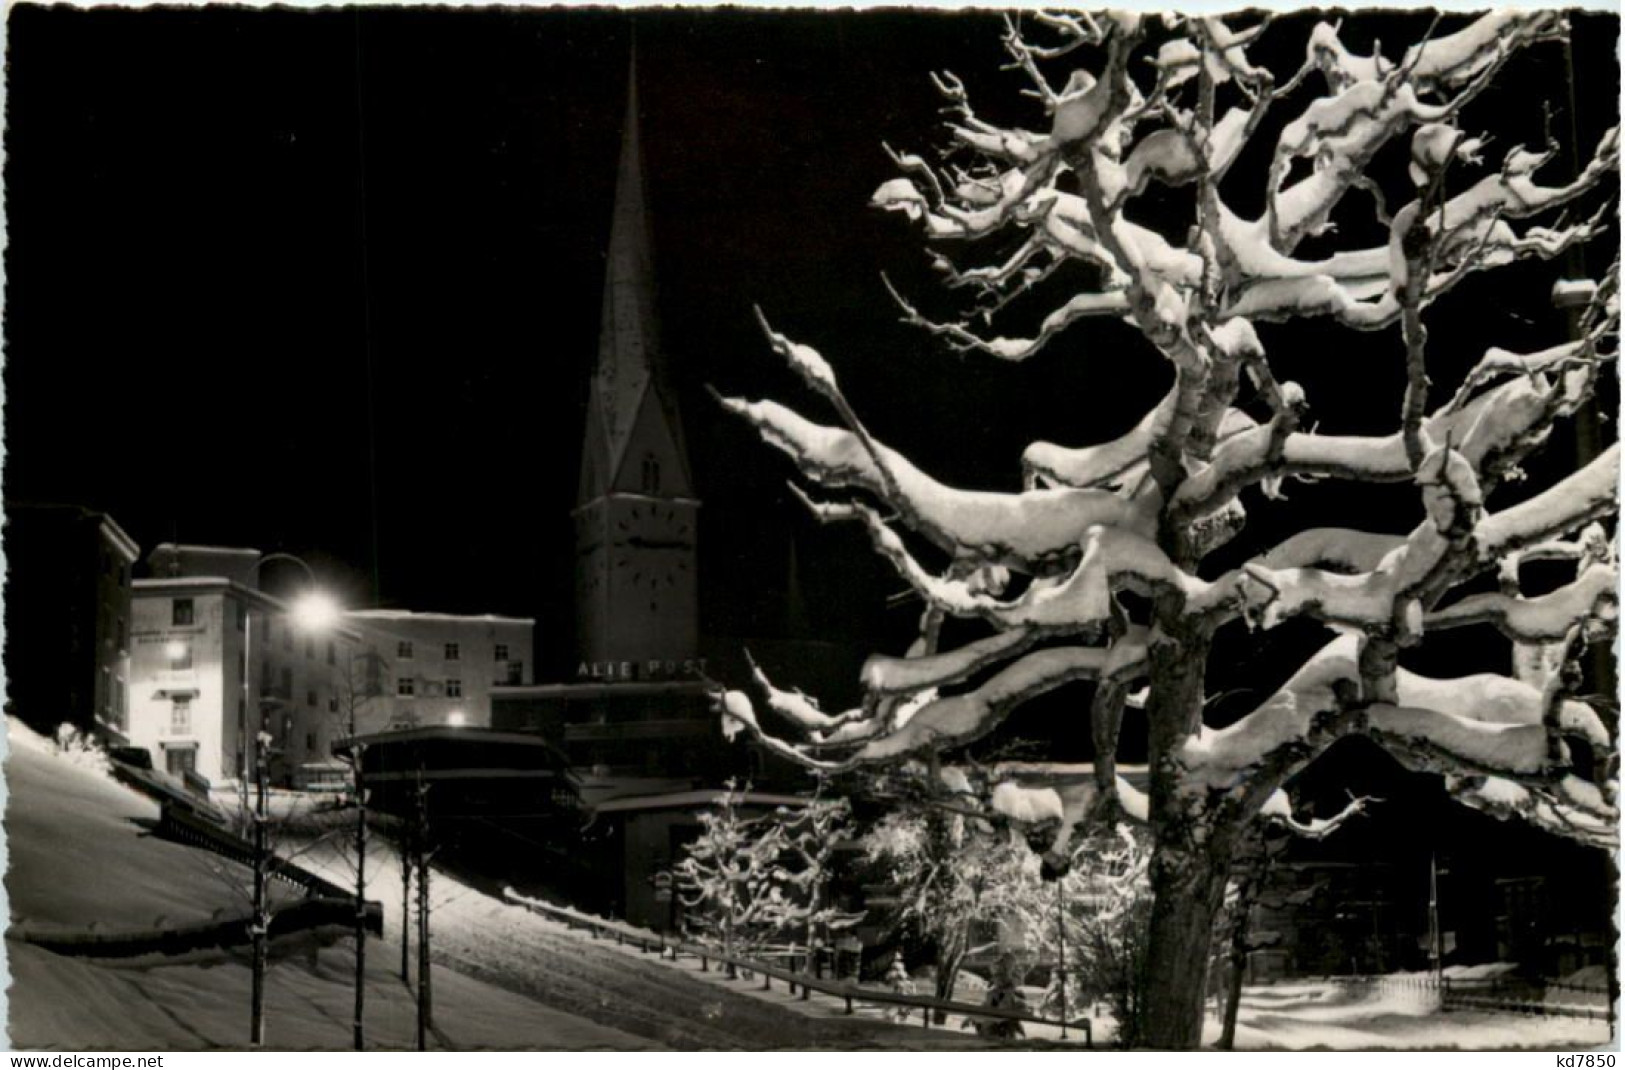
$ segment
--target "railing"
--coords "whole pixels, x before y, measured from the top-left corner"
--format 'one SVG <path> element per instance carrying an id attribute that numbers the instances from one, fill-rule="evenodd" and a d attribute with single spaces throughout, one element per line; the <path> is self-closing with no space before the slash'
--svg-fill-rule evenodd
<path id="1" fill-rule="evenodd" d="M 1604 988 L 1533 979 L 1497 979 L 1482 981 L 1455 979 L 1447 976 L 1443 978 L 1441 1002 L 1444 1009 L 1481 1009 L 1549 1017 L 1576 1017 L 1591 1020 L 1608 1020 L 1610 995 Z"/>
<path id="2" fill-rule="evenodd" d="M 95 929 L 64 931 L 38 931 L 16 926 L 6 935 L 56 953 L 86 957 L 127 958 L 148 955 L 174 956 L 207 949 L 240 946 L 251 942 L 252 917 L 237 917 L 224 920 L 143 930 L 101 931 Z M 268 928 L 270 938 L 325 927 L 352 927 L 354 920 L 354 899 L 312 898 L 273 908 Z M 370 901 L 367 905 L 369 930 L 381 933 L 381 905 Z"/>
<path id="3" fill-rule="evenodd" d="M 219 825 L 225 821 L 225 815 L 205 797 L 200 798 L 183 790 L 168 778 L 149 769 L 144 769 L 129 763 L 114 760 L 109 763 L 110 771 L 116 780 L 153 799 L 165 807 L 176 807 Z"/>
<path id="4" fill-rule="evenodd" d="M 867 988 L 849 982 L 816 977 L 740 956 L 728 956 L 713 948 L 681 941 L 619 922 L 599 918 L 519 895 L 510 888 L 503 888 L 503 900 L 576 929 L 584 929 L 595 938 L 614 939 L 620 946 L 634 946 L 646 953 L 656 952 L 677 961 L 679 954 L 699 959 L 702 971 L 709 971 L 712 963 L 761 976 L 763 990 L 771 990 L 773 981 L 782 981 L 792 995 L 798 992 L 804 1001 L 815 991 L 843 1000 L 846 1014 L 854 1014 L 857 1002 L 921 1010 L 922 1025 L 929 1029 L 934 1012 L 958 1014 L 972 1020 L 1004 1020 L 1059 1027 L 1063 1034 L 1070 1028 L 1082 1031 L 1086 1046 L 1092 1047 L 1092 1021 L 1086 1017 L 1068 1021 L 1047 1018 L 1028 1011 L 1008 1009 Z"/>
<path id="5" fill-rule="evenodd" d="M 185 788 L 194 795 L 207 802 L 210 798 L 212 785 L 209 779 L 191 769 L 184 771 L 182 778 Z"/>
<path id="6" fill-rule="evenodd" d="M 1530 978 L 1466 978 L 1417 974 L 1333 977 L 1328 980 L 1351 986 L 1361 986 L 1415 994 L 1435 1002 L 1442 1010 L 1472 1009 L 1554 1017 L 1574 1017 L 1592 1020 L 1607 1020 L 1609 1011 L 1609 995 L 1605 988 Z"/>
<path id="7" fill-rule="evenodd" d="M 253 866 L 254 848 L 250 842 L 228 831 L 199 818 L 186 810 L 165 804 L 162 808 L 157 835 L 215 853 L 246 866 Z M 320 876 L 291 861 L 273 855 L 266 870 L 270 878 L 298 888 L 311 897 L 355 901 L 354 891 Z M 379 934 L 382 930 L 382 908 L 378 902 L 367 901 L 368 929 Z"/>

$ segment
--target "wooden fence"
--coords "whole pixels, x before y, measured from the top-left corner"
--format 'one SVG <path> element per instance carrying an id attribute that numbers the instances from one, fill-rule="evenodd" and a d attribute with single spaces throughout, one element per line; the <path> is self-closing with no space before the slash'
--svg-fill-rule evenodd
<path id="1" fill-rule="evenodd" d="M 1086 1017 L 1067 1021 L 1047 1018 L 1029 1011 L 999 1008 L 869 988 L 832 978 L 825 978 L 739 956 L 726 956 L 714 948 L 685 942 L 619 922 L 598 918 L 519 895 L 510 888 L 503 888 L 503 900 L 593 936 L 677 960 L 683 954 L 700 961 L 702 971 L 729 966 L 762 977 L 762 989 L 771 991 L 774 980 L 785 984 L 787 991 L 806 1001 L 814 990 L 844 1001 L 845 1013 L 854 1014 L 858 1003 L 902 1007 L 904 1015 L 919 1009 L 922 1025 L 929 1029 L 934 1012 L 957 1014 L 970 1019 L 1012 1021 L 1058 1027 L 1065 1038 L 1070 1028 L 1082 1032 L 1086 1045 L 1092 1047 L 1092 1021 Z"/>

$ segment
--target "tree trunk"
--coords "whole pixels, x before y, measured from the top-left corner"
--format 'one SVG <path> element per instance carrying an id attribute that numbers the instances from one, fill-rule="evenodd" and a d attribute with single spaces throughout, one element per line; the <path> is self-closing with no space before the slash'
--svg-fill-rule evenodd
<path id="1" fill-rule="evenodd" d="M 1233 1050 L 1240 997 L 1245 974 L 1247 947 L 1247 916 L 1245 912 L 1250 905 L 1239 901 L 1238 908 L 1242 913 L 1233 923 L 1229 950 L 1227 987 L 1222 1030 L 1217 1046 L 1223 1050 Z"/>
<path id="2" fill-rule="evenodd" d="M 937 999 L 947 1001 L 952 1000 L 959 971 L 965 957 L 968 945 L 968 933 L 961 930 L 945 936 L 938 943 L 936 963 L 935 995 Z M 946 1012 L 939 1010 L 935 1012 L 935 1022 L 942 1025 L 946 1020 Z"/>
<path id="3" fill-rule="evenodd" d="M 1206 855 L 1152 862 L 1152 886 L 1153 896 L 1141 1021 L 1137 1032 L 1141 1043 L 1155 1050 L 1190 1050 L 1200 1048 L 1213 929 L 1228 876 L 1228 860 Z"/>
<path id="4" fill-rule="evenodd" d="M 1151 692 L 1147 710 L 1150 768 L 1150 814 L 1154 843 L 1150 874 L 1152 902 L 1141 1004 L 1131 1042 L 1162 1050 L 1191 1050 L 1200 1047 L 1214 924 L 1221 908 L 1234 850 L 1234 829 L 1224 826 L 1186 782 L 1179 751 L 1200 725 L 1205 698 L 1204 679 L 1209 646 L 1206 636 L 1177 633 L 1177 624 L 1166 623 L 1168 637 L 1150 648 Z M 1157 617 L 1164 622 L 1179 622 L 1181 607 L 1159 603 Z"/>

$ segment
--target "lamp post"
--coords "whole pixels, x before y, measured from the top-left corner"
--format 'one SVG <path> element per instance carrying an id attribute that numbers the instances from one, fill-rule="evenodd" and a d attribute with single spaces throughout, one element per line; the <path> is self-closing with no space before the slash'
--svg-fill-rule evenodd
<path id="1" fill-rule="evenodd" d="M 264 1043 L 264 1011 L 265 977 L 267 971 L 269 915 L 268 892 L 269 863 L 267 837 L 268 758 L 271 740 L 261 708 L 253 743 L 254 753 L 255 807 L 252 815 L 253 831 L 253 879 L 251 1026 L 251 1047 L 260 1048 Z M 328 626 L 336 619 L 337 609 L 332 600 L 317 591 L 315 573 L 303 559 L 288 553 L 275 553 L 259 558 L 250 573 L 257 581 L 259 570 L 271 560 L 286 560 L 299 564 L 310 580 L 312 588 L 293 608 L 293 619 L 312 631 Z M 251 695 L 250 681 L 252 660 L 253 614 L 245 609 L 245 634 L 242 673 L 242 700 L 239 713 L 239 783 L 243 811 L 247 812 L 248 746 L 248 706 Z"/>

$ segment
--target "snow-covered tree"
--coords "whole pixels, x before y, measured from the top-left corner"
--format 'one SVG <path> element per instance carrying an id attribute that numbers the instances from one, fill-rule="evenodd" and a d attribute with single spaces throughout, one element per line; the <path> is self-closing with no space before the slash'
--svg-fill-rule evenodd
<path id="1" fill-rule="evenodd" d="M 809 970 L 816 970 L 818 949 L 829 946 L 831 935 L 859 923 L 864 915 L 843 910 L 832 898 L 828 887 L 835 876 L 834 863 L 837 849 L 855 836 L 849 801 L 819 796 L 799 808 L 780 807 L 773 816 L 782 852 L 772 875 L 780 895 L 767 898 L 765 921 L 794 944 L 798 943 L 806 950 Z"/>
<path id="2" fill-rule="evenodd" d="M 1063 877 L 1065 950 L 1059 946 L 1060 933 L 1050 926 L 1039 928 L 1047 958 L 1066 967 L 1055 971 L 1046 995 L 1045 1009 L 1069 1019 L 1085 1012 L 1086 1006 L 1101 1001 L 1109 1006 L 1117 1023 L 1116 1043 L 1132 1048 L 1140 1045 L 1141 1009 L 1147 986 L 1147 942 L 1150 900 L 1148 881 L 1150 846 L 1148 839 L 1123 823 L 1094 832 L 1074 853 L 1074 865 Z"/>
<path id="3" fill-rule="evenodd" d="M 1462 352 L 1434 304 L 1489 271 L 1566 253 L 1606 231 L 1618 164 L 1618 128 L 1572 154 L 1579 162 L 1563 177 L 1558 142 L 1540 129 L 1475 131 L 1473 103 L 1522 52 L 1560 47 L 1570 28 L 1560 12 L 1507 10 L 1436 22 L 1404 51 L 1350 47 L 1336 24 L 1301 18 L 1040 14 L 1009 24 L 1004 44 L 1032 102 L 1033 129 L 982 117 L 960 79 L 942 74 L 950 148 L 941 163 L 907 153 L 873 200 L 921 227 L 950 290 L 972 301 L 964 318 L 933 319 L 900 294 L 903 316 L 959 351 L 1019 362 L 1109 321 L 1129 324 L 1140 340 L 1110 361 L 1157 361 L 1169 385 L 1128 432 L 1105 440 L 1082 419 L 1065 445 L 1034 441 L 1021 457 L 1022 487 L 1005 492 L 959 489 L 933 478 L 868 430 L 821 353 L 763 323 L 771 347 L 836 414 L 821 425 L 772 400 L 721 399 L 791 459 L 812 487 L 803 497 L 819 519 L 857 523 L 936 617 L 968 620 L 980 633 L 942 650 L 939 627 L 907 657 L 871 657 L 859 706 L 837 714 L 759 678 L 757 702 L 807 738 L 790 742 L 742 690 L 720 695 L 724 714 L 780 753 L 827 772 L 941 752 L 990 734 L 1013 708 L 1074 681 L 1090 681 L 1095 783 L 1050 789 L 1062 830 L 1050 852 L 1062 857 L 1079 826 L 1123 808 L 1148 820 L 1155 841 L 1143 1042 L 1171 1049 L 1198 1044 L 1211 938 L 1239 840 L 1259 817 L 1302 825 L 1282 787 L 1342 737 L 1366 734 L 1413 768 L 1443 773 L 1464 802 L 1610 847 L 1617 819 L 1613 735 L 1566 670 L 1615 617 L 1617 572 L 1606 523 L 1617 510 L 1618 446 L 1571 463 L 1549 450 L 1540 469 L 1525 464 L 1561 425 L 1590 409 L 1616 351 L 1619 272 L 1564 281 L 1560 296 L 1581 303 L 1570 338 L 1531 352 Z M 1205 723 L 1210 655 L 1218 639 L 1310 620 L 1331 635 L 1250 712 Z M 1342 356 L 1359 410 L 1277 375 L 1309 318 L 1357 332 Z M 1484 641 L 1483 673 L 1445 680 L 1415 672 L 1414 652 L 1438 635 L 1470 627 L 1518 646 L 1518 673 Z M 1353 512 L 1337 527 L 1291 519 L 1294 480 L 1389 486 L 1391 508 Z M 1145 717 L 1151 778 L 1143 796 L 1120 781 L 1115 763 L 1125 716 Z M 1567 568 L 1557 587 L 1524 595 L 1521 565 L 1535 557 Z M 993 323 L 1034 302 L 1045 308 L 1027 337 L 994 334 Z M 1376 368 L 1392 368 L 1405 389 L 1390 400 L 1370 384 Z M 1120 406 L 1139 405 L 1108 376 L 1099 387 Z M 1101 335 L 1123 351 L 1124 332 L 1104 324 Z"/>
<path id="4" fill-rule="evenodd" d="M 979 931 L 997 932 L 1002 925 L 1021 925 L 1030 915 L 1041 892 L 1040 860 L 1010 827 L 1000 827 L 978 816 L 931 806 L 902 806 L 887 814 L 866 833 L 861 841 L 865 856 L 897 891 L 900 903 L 896 921 L 928 940 L 935 950 L 935 997 L 952 1000 L 958 973 Z"/>
<path id="5" fill-rule="evenodd" d="M 701 833 L 674 868 L 680 900 L 686 912 L 686 923 L 730 957 L 747 954 L 763 945 L 776 930 L 784 909 L 778 874 L 785 841 L 783 828 L 768 815 L 748 818 L 741 810 L 742 794 L 735 782 L 729 781 L 714 810 L 700 811 Z M 736 968 L 729 962 L 726 973 L 733 977 Z"/>

